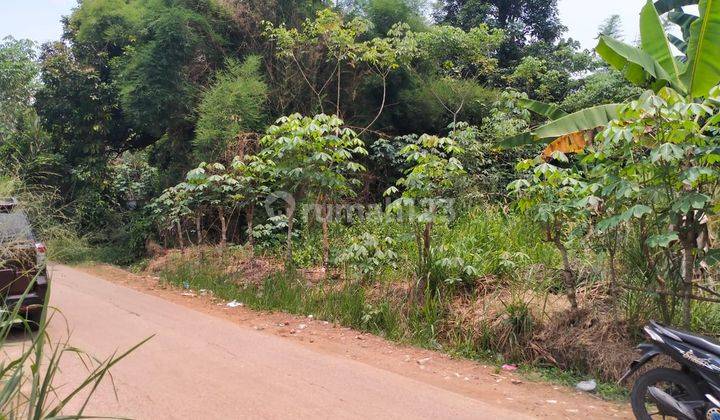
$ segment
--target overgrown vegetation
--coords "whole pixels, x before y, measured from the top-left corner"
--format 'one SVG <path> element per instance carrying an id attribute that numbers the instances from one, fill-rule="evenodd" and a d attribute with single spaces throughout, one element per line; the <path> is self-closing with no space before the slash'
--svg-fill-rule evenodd
<path id="1" fill-rule="evenodd" d="M 720 334 L 715 243 L 720 119 L 720 70 L 716 65 L 718 4 L 699 0 L 699 16 L 689 15 L 688 1 L 649 1 L 641 11 L 641 44 L 633 47 L 619 40 L 617 17 L 600 27 L 597 51 L 582 51 L 574 40 L 564 38 L 556 1 L 441 1 L 431 19 L 427 2 L 413 0 L 228 2 L 222 1 L 84 0 L 65 21 L 64 41 L 43 45 L 38 56 L 31 43 L 7 39 L 0 46 L 1 87 L 0 106 L 0 160 L 7 171 L 34 190 L 54 192 L 50 205 L 63 215 L 46 227 L 53 258 L 69 262 L 92 258 L 125 264 L 182 250 L 187 257 L 171 257 L 162 271 L 167 282 L 208 289 L 254 307 L 314 314 L 372 332 L 470 357 L 503 355 L 504 360 L 560 367 L 613 380 L 627 362 L 641 325 L 652 317 L 711 334 Z M 664 18 L 680 24 L 679 37 L 665 30 Z M 253 260 L 275 269 L 253 274 Z"/>

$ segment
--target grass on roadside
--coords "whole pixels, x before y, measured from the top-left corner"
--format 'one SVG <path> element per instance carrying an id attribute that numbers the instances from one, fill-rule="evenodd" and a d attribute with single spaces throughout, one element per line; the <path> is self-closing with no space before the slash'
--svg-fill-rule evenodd
<path id="1" fill-rule="evenodd" d="M 536 381 L 544 381 L 572 388 L 579 382 L 588 380 L 593 378 L 577 372 L 562 370 L 558 368 L 549 366 L 522 366 L 519 371 L 523 376 L 529 380 Z M 616 401 L 627 401 L 629 397 L 629 389 L 615 383 L 598 381 L 597 384 L 596 394 L 605 400 Z"/>
<path id="2" fill-rule="evenodd" d="M 398 302 L 386 297 L 370 300 L 362 286 L 356 283 L 349 283 L 344 286 L 307 286 L 306 280 L 298 276 L 282 272 L 271 275 L 258 285 L 236 283 L 232 276 L 224 272 L 211 258 L 200 255 L 198 259 L 192 260 L 179 259 L 169 264 L 160 274 L 161 281 L 181 288 L 185 287 L 195 290 L 210 290 L 218 299 L 242 301 L 246 307 L 256 310 L 281 311 L 304 316 L 310 315 L 362 331 L 378 335 L 391 340 L 447 353 L 453 356 L 484 362 L 498 367 L 507 362 L 502 356 L 487 348 L 492 332 L 488 331 L 479 333 L 460 326 L 448 326 L 446 320 L 446 303 L 441 296 L 430 297 L 421 302 Z M 571 387 L 588 377 L 576 373 L 563 371 L 559 369 L 524 365 L 520 372 L 531 380 L 542 380 Z M 597 395 L 610 400 L 622 400 L 627 398 L 627 392 L 624 388 L 608 383 L 598 383 Z"/>

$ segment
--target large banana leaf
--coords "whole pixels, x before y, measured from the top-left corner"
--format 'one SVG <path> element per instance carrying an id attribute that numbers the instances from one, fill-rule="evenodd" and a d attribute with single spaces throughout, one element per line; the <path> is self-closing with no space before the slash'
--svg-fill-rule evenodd
<path id="1" fill-rule="evenodd" d="M 544 138 L 556 138 L 571 133 L 588 130 L 607 125 L 612 120 L 617 118 L 620 104 L 609 104 L 587 108 L 550 122 L 534 130 L 533 134 L 537 139 Z"/>
<path id="2" fill-rule="evenodd" d="M 692 15 L 685 12 L 681 10 L 674 10 L 668 13 L 668 20 L 673 23 L 677 25 L 681 28 L 683 37 L 686 40 L 690 38 L 691 29 L 691 25 L 698 19 L 698 16 Z"/>
<path id="3" fill-rule="evenodd" d="M 668 36 L 669 41 L 679 50 L 684 54 L 686 54 L 687 48 L 687 42 L 679 38 L 672 34 L 667 34 Z"/>
<path id="4" fill-rule="evenodd" d="M 668 83 L 672 84 L 672 78 L 664 68 L 648 53 L 640 49 L 616 40 L 602 34 L 599 43 L 596 49 L 597 53 L 611 66 L 622 73 L 628 80 L 637 85 L 643 87 L 652 86 L 654 90 L 658 89 Z"/>
<path id="5" fill-rule="evenodd" d="M 720 29 L 720 0 L 700 0 L 699 4 L 700 16 L 691 26 L 691 36 L 688 44 L 687 57 L 687 68 L 682 78 L 692 97 L 701 97 L 707 95 L 710 89 L 720 82 Z"/>
<path id="6" fill-rule="evenodd" d="M 567 113 L 559 107 L 557 105 L 549 104 L 534 100 L 530 99 L 519 99 L 519 104 L 523 107 L 529 110 L 538 114 L 546 117 L 552 120 L 560 118 L 567 115 Z"/>
<path id="7" fill-rule="evenodd" d="M 585 136 L 585 132 L 575 132 L 559 137 L 549 144 L 543 151 L 541 155 L 546 160 L 550 159 L 554 153 L 558 152 L 566 154 L 582 152 L 587 145 L 587 140 Z"/>
<path id="8" fill-rule="evenodd" d="M 682 73 L 681 66 L 676 60 L 673 53 L 660 18 L 653 4 L 652 0 L 647 0 L 646 4 L 643 8 L 640 15 L 640 28 L 642 48 L 646 52 L 659 63 L 668 74 L 671 79 L 671 84 L 680 90 L 685 91 L 684 86 L 680 79 Z"/>
<path id="9" fill-rule="evenodd" d="M 499 146 L 505 148 L 511 148 L 525 145 L 533 143 L 537 141 L 531 132 L 525 132 L 520 134 L 503 139 L 499 142 Z"/>
<path id="10" fill-rule="evenodd" d="M 589 108 L 570 114 L 553 121 L 547 123 L 530 132 L 526 132 L 506 139 L 500 142 L 500 146 L 508 148 L 534 143 L 548 143 L 568 134 L 589 130 L 606 125 L 612 120 L 617 118 L 617 114 L 620 104 L 609 104 Z"/>
<path id="11" fill-rule="evenodd" d="M 680 8 L 684 6 L 698 4 L 698 0 L 657 0 L 654 5 L 657 11 L 660 15 L 667 13 L 672 10 Z"/>

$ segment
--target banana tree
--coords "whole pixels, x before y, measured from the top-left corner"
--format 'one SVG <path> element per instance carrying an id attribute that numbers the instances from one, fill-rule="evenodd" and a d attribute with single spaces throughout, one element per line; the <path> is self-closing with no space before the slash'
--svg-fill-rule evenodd
<path id="1" fill-rule="evenodd" d="M 601 36 L 596 51 L 609 65 L 622 73 L 630 82 L 657 92 L 662 88 L 668 86 L 690 99 L 704 98 L 713 86 L 720 82 L 720 51 L 716 48 L 720 41 L 720 0 L 660 0 L 655 2 L 648 0 L 640 15 L 641 47 L 635 47 L 606 36 Z M 550 121 L 532 131 L 506 139 L 500 144 L 506 148 L 536 142 L 550 142 L 568 135 L 606 126 L 608 122 L 616 118 L 620 104 L 611 104 L 585 109 L 569 115 L 551 111 L 548 104 L 527 104 L 528 108 L 547 116 Z M 669 20 L 681 26 L 684 40 L 666 32 L 661 19 L 662 14 L 667 14 Z M 681 7 L 698 4 L 699 16 L 686 13 Z M 676 56 L 674 46 L 684 55 Z"/>
<path id="2" fill-rule="evenodd" d="M 699 0 L 657 0 L 654 5 L 659 15 L 666 15 L 668 21 L 679 26 L 682 32 L 682 39 L 672 34 L 668 34 L 669 41 L 684 54 L 686 54 L 688 42 L 690 35 L 691 25 L 697 20 L 698 16 L 688 13 L 683 10 L 683 6 L 698 5 Z"/>

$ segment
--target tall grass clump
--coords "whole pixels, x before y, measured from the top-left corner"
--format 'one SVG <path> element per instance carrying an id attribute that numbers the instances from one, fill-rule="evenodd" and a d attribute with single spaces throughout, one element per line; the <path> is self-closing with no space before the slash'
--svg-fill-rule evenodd
<path id="1" fill-rule="evenodd" d="M 498 206 L 487 205 L 473 208 L 442 230 L 441 242 L 442 256 L 461 258 L 466 264 L 474 266 L 480 276 L 511 274 L 526 267 L 539 264 L 553 266 L 559 264 L 559 258 L 551 246 L 544 241 L 541 233 L 526 217 L 513 213 L 506 213 Z"/>
<path id="2" fill-rule="evenodd" d="M 87 237 L 79 234 L 78 230 L 72 220 L 66 216 L 64 209 L 57 206 L 61 201 L 56 190 L 45 187 L 32 187 L 25 184 L 16 177 L 10 176 L 0 176 L 0 197 L 17 197 L 21 210 L 26 213 L 39 240 L 43 241 L 47 247 L 49 259 L 56 262 L 72 264 L 79 263 L 94 259 L 94 250 Z"/>

